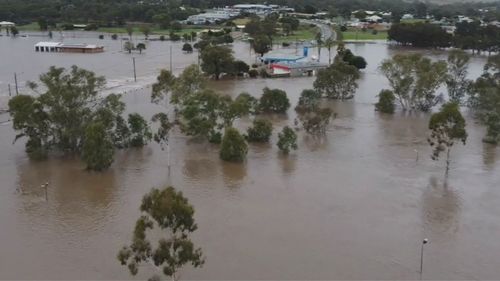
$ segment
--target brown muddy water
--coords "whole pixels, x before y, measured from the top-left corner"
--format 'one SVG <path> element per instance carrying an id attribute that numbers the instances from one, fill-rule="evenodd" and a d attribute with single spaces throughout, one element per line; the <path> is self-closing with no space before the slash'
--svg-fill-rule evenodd
<path id="1" fill-rule="evenodd" d="M 424 279 L 500 279 L 500 243 L 498 239 L 500 231 L 500 149 L 481 143 L 484 130 L 468 117 L 469 138 L 466 145 L 454 146 L 449 177 L 444 178 L 444 162 L 432 162 L 426 141 L 428 114 L 384 116 L 373 111 L 373 103 L 379 90 L 386 86 L 386 80 L 375 71 L 381 60 L 405 49 L 396 49 L 383 44 L 350 45 L 354 52 L 367 58 L 370 67 L 365 70 L 355 99 L 347 102 L 328 102 L 338 115 L 331 125 L 325 138 L 317 139 L 299 134 L 299 150 L 286 157 L 277 152 L 275 135 L 270 145 L 251 145 L 245 164 L 229 164 L 219 160 L 217 146 L 194 142 L 178 133 L 172 139 L 172 169 L 168 174 L 166 154 L 154 143 L 141 150 L 119 152 L 111 169 L 103 173 L 88 173 L 78 159 L 54 158 L 44 162 L 31 162 L 25 155 L 22 141 L 13 145 L 14 133 L 9 122 L 0 125 L 0 279 L 130 279 L 126 268 L 120 266 L 115 257 L 118 249 L 130 239 L 141 198 L 151 187 L 161 187 L 170 184 L 183 191 L 195 208 L 199 229 L 194 236 L 195 242 L 203 248 L 207 260 L 203 269 L 183 269 L 182 279 L 417 279 L 420 259 L 420 242 L 425 237 L 431 239 L 424 252 Z M 162 109 L 149 103 L 149 89 L 144 81 L 151 81 L 157 68 L 166 67 L 164 50 L 168 43 L 152 42 L 144 60 L 152 76 L 141 75 L 138 83 L 126 82 L 125 54 L 109 52 L 99 56 L 64 55 L 34 56 L 30 37 L 13 56 L 30 58 L 31 64 L 24 62 L 27 79 L 33 79 L 51 64 L 64 66 L 76 63 L 127 85 L 129 92 L 124 98 L 130 111 L 137 111 L 149 116 Z M 232 95 L 245 91 L 257 96 L 265 86 L 285 89 L 294 105 L 302 89 L 312 87 L 313 78 L 222 81 L 211 85 L 222 93 Z M 294 113 L 291 109 L 287 116 L 271 116 L 277 130 L 293 123 Z M 186 56 L 179 53 L 173 63 L 179 68 L 196 60 L 196 56 Z M 235 44 L 236 55 L 248 61 L 252 59 L 245 44 Z M 470 76 L 478 76 L 485 58 L 474 58 Z M 39 184 L 49 181 L 48 203 Z M 0 82 L 10 82 L 10 71 L 1 71 Z M 9 39 L 0 37 L 0 49 L 9 49 Z M 138 279 L 148 277 L 152 269 L 144 266 Z M 444 58 L 443 52 L 427 52 L 431 57 Z M 241 129 L 249 125 L 249 119 L 238 122 Z M 11 61 L 2 50 L 2 62 Z"/>

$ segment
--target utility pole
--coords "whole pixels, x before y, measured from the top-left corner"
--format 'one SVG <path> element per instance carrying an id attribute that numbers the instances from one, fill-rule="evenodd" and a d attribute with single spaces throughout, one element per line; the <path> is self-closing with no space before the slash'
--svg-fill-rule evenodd
<path id="1" fill-rule="evenodd" d="M 423 272 L 423 257 L 424 249 L 424 245 L 428 243 L 429 241 L 426 237 L 422 242 L 421 247 L 421 251 L 420 268 L 420 280 L 422 280 Z"/>
<path id="2" fill-rule="evenodd" d="M 172 57 L 172 45 L 170 45 L 170 70 L 171 74 L 173 70 Z"/>
<path id="3" fill-rule="evenodd" d="M 136 75 L 136 70 L 135 57 L 133 57 L 132 60 L 133 60 L 133 64 L 134 78 L 134 82 L 138 81 L 137 80 Z"/>
<path id="4" fill-rule="evenodd" d="M 15 86 L 16 94 L 17 96 L 19 93 L 18 86 L 17 77 L 17 73 L 14 73 Z"/>
<path id="5" fill-rule="evenodd" d="M 44 189 L 45 193 L 45 197 L 47 203 L 48 201 L 48 191 L 47 191 L 49 184 L 49 182 L 45 182 L 47 183 L 41 185 L 41 187 Z"/>
<path id="6" fill-rule="evenodd" d="M 8 86 L 9 97 L 11 97 L 11 86 L 9 83 Z"/>

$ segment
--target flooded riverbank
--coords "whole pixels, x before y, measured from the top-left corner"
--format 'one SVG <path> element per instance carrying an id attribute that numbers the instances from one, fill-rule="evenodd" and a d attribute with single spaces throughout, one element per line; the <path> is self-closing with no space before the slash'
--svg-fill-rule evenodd
<path id="1" fill-rule="evenodd" d="M 130 239 L 141 198 L 150 188 L 171 184 L 183 191 L 195 207 L 199 229 L 193 238 L 206 254 L 207 262 L 201 270 L 183 270 L 182 279 L 418 279 L 420 242 L 425 236 L 432 242 L 426 246 L 424 279 L 500 279 L 500 244 L 496 242 L 500 227 L 499 215 L 500 149 L 480 142 L 485 130 L 468 117 L 468 143 L 453 147 L 450 175 L 446 181 L 444 163 L 432 161 L 426 140 L 428 115 L 422 114 L 385 116 L 374 111 L 373 104 L 379 91 L 388 83 L 376 70 L 380 61 L 395 53 L 407 50 L 380 44 L 357 44 L 348 47 L 369 61 L 355 99 L 347 102 L 327 102 L 338 115 L 329 128 L 325 138 L 317 139 L 299 134 L 299 150 L 286 158 L 277 151 L 275 135 L 270 145 L 251 145 L 247 160 L 243 165 L 219 161 L 217 146 L 195 142 L 176 132 L 172 141 L 172 168 L 168 174 L 166 154 L 154 143 L 141 150 L 118 153 L 111 169 L 103 173 L 88 173 L 77 159 L 56 158 L 43 162 L 33 162 L 27 159 L 22 142 L 11 145 L 15 135 L 9 122 L 0 126 L 0 279 L 130 279 L 127 269 L 119 265 L 116 259 L 117 250 Z M 107 76 L 110 81 L 128 76 L 129 55 L 119 53 L 101 56 L 45 57 L 22 63 L 27 77 L 34 79 L 52 63 L 61 66 L 77 64 Z M 312 87 L 314 78 L 284 79 L 231 80 L 210 83 L 220 93 L 234 96 L 243 91 L 259 96 L 264 86 L 286 90 L 294 105 L 303 89 Z M 145 82 L 140 88 L 131 82 L 132 91 L 123 97 L 129 109 L 150 116 L 162 108 L 149 103 L 150 90 Z M 167 43 L 153 42 L 144 57 L 144 71 L 154 78 L 156 69 L 168 66 Z M 196 61 L 196 55 L 183 55 L 178 47 L 174 62 L 177 69 Z M 272 116 L 276 133 L 282 126 L 293 123 L 294 113 L 291 109 L 286 116 Z M 234 50 L 238 58 L 252 60 L 247 44 L 237 43 Z M 485 59 L 474 58 L 470 68 L 471 76 L 480 75 Z M 39 184 L 49 181 L 48 203 Z M 427 52 L 433 58 L 445 58 L 445 52 Z M 4 82 L 11 74 L 2 70 L 0 81 Z M 243 120 L 240 125 L 245 128 L 249 120 Z M 322 51 L 322 57 L 327 60 L 327 51 Z"/>

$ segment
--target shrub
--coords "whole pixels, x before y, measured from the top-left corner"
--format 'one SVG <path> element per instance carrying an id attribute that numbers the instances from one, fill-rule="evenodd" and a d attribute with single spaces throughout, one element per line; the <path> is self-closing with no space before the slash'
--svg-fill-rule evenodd
<path id="1" fill-rule="evenodd" d="M 262 78 L 266 78 L 270 76 L 269 75 L 266 69 L 265 68 L 261 68 L 259 72 L 259 73 Z"/>
<path id="2" fill-rule="evenodd" d="M 283 128 L 282 132 L 278 134 L 278 138 L 279 138 L 277 145 L 280 150 L 284 153 L 287 154 L 289 153 L 291 149 L 297 150 L 298 149 L 297 142 L 297 136 L 294 130 L 287 126 Z"/>
<path id="3" fill-rule="evenodd" d="M 104 39 L 104 35 L 99 35 L 99 39 L 102 39 L 100 40 Z"/>
<path id="4" fill-rule="evenodd" d="M 261 119 L 255 119 L 253 122 L 253 126 L 247 129 L 247 140 L 250 142 L 269 142 L 270 138 L 271 137 L 273 128 L 272 129 L 272 124 L 269 120 Z"/>
<path id="5" fill-rule="evenodd" d="M 256 78 L 259 74 L 259 72 L 255 69 L 250 69 L 248 73 L 251 78 Z"/>
<path id="6" fill-rule="evenodd" d="M 347 27 L 345 26 L 341 26 L 340 29 L 342 32 L 346 32 L 347 31 Z"/>
<path id="7" fill-rule="evenodd" d="M 242 162 L 245 160 L 248 150 L 248 146 L 244 138 L 235 128 L 230 127 L 226 128 L 224 136 L 222 140 L 220 154 L 220 158 L 225 161 L 236 162 Z"/>
<path id="8" fill-rule="evenodd" d="M 112 34 L 111 36 L 112 40 L 117 40 L 118 39 L 118 35 L 116 34 Z"/>
<path id="9" fill-rule="evenodd" d="M 160 41 L 165 41 L 165 36 L 163 35 L 162 34 L 159 38 Z"/>
<path id="10" fill-rule="evenodd" d="M 379 93 L 378 98 L 379 96 L 379 100 L 375 105 L 375 109 L 380 112 L 385 113 L 391 114 L 394 113 L 395 107 L 395 98 L 394 93 L 390 90 L 383 90 Z"/>

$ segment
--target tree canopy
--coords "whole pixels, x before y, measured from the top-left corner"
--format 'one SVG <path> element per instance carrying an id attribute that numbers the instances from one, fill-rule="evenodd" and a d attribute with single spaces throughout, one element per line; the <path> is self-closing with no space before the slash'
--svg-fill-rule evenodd
<path id="1" fill-rule="evenodd" d="M 359 71 L 357 68 L 337 59 L 334 64 L 331 65 L 327 68 L 319 71 L 316 79 L 313 85 L 315 90 L 328 98 L 345 100 L 353 98 L 356 90 L 358 86 L 357 81 L 360 77 Z"/>
<path id="2" fill-rule="evenodd" d="M 201 248 L 196 248 L 189 235 L 198 229 L 194 219 L 194 208 L 183 195 L 181 191 L 176 191 L 172 186 L 161 190 L 157 189 L 153 189 L 143 197 L 140 209 L 142 214 L 136 223 L 131 244 L 122 248 L 118 253 L 117 257 L 121 265 L 127 266 L 131 274 L 135 276 L 139 272 L 140 264 L 151 263 L 156 267 L 159 268 L 164 275 L 171 277 L 174 281 L 179 280 L 179 271 L 185 265 L 190 264 L 195 268 L 203 266 L 204 260 Z M 154 248 L 151 242 L 148 238 L 152 229 L 158 229 L 161 237 L 158 242 L 158 246 Z"/>
<path id="3" fill-rule="evenodd" d="M 121 116 L 125 109 L 124 103 L 120 101 L 120 96 L 113 94 L 103 97 L 98 94 L 105 84 L 105 79 L 89 71 L 73 66 L 69 71 L 63 68 L 51 67 L 48 72 L 40 76 L 43 92 L 38 91 L 38 84 L 31 82 L 30 87 L 40 95 L 38 97 L 19 95 L 9 100 L 9 110 L 13 120 L 13 128 L 20 133 L 15 138 L 27 137 L 26 150 L 29 156 L 36 159 L 44 159 L 50 151 L 57 151 L 82 155 L 82 159 L 87 162 L 88 168 L 99 170 L 106 168 L 111 164 L 114 152 L 111 146 L 121 148 L 129 146 L 132 142 L 127 136 L 130 129 Z M 131 130 L 134 136 L 143 140 L 138 146 L 144 146 L 148 141 L 147 131 L 150 129 L 147 123 L 142 123 L 140 131 Z M 100 150 L 101 155 L 97 155 L 91 150 Z M 137 113 L 132 116 L 142 119 Z"/>
<path id="4" fill-rule="evenodd" d="M 397 100 L 401 105 L 404 110 L 415 110 L 428 111 L 443 99 L 443 97 L 435 94 L 436 90 L 444 83 L 447 77 L 447 63 L 444 61 L 438 61 L 434 62 L 429 59 L 419 54 L 397 54 L 393 58 L 384 60 L 380 67 L 381 72 L 386 76 Z"/>

